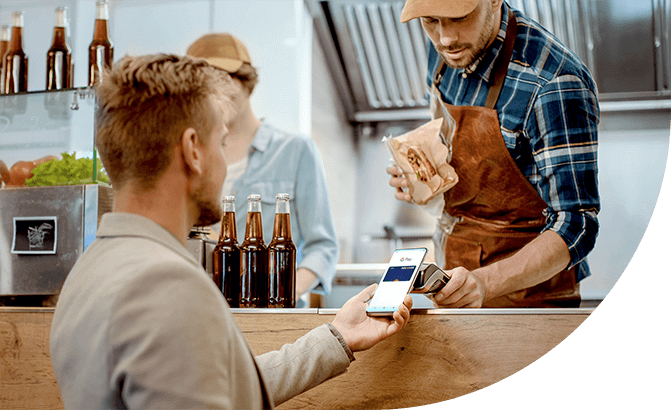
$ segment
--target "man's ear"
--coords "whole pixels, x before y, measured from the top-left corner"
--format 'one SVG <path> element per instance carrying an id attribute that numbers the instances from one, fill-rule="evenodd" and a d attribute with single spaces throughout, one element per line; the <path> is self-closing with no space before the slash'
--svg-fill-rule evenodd
<path id="1" fill-rule="evenodd" d="M 190 127 L 184 130 L 180 139 L 180 144 L 182 153 L 182 157 L 185 167 L 188 171 L 199 175 L 203 173 L 204 163 L 203 147 L 195 129 Z"/>

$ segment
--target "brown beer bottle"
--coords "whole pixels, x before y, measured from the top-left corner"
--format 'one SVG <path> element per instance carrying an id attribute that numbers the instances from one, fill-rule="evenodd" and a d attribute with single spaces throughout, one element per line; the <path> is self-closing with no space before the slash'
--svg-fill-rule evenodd
<path id="1" fill-rule="evenodd" d="M 246 223 L 245 238 L 240 248 L 242 253 L 241 264 L 241 291 L 239 307 L 244 308 L 260 308 L 267 307 L 268 297 L 268 250 L 263 240 L 262 220 L 261 209 L 261 196 L 253 194 L 248 196 L 248 210 Z"/>
<path id="2" fill-rule="evenodd" d="M 11 38 L 8 49 L 4 56 L 3 81 L 3 94 L 10 94 L 28 91 L 28 58 L 23 49 L 23 42 L 22 38 L 23 30 L 23 12 L 14 12 L 12 15 L 12 21 Z"/>
<path id="3" fill-rule="evenodd" d="M 0 28 L 0 94 L 4 94 L 4 76 L 3 72 L 4 66 L 4 56 L 9 47 L 10 36 L 9 25 L 2 25 Z"/>
<path id="4" fill-rule="evenodd" d="M 239 307 L 240 291 L 240 282 L 241 278 L 240 273 L 241 251 L 237 241 L 235 210 L 235 196 L 225 196 L 223 200 L 223 214 L 218 244 L 216 246 L 213 252 L 213 279 L 222 292 L 230 307 L 235 308 Z"/>
<path id="5" fill-rule="evenodd" d="M 97 14 L 95 23 L 93 39 L 89 47 L 89 72 L 88 85 L 91 87 L 95 85 L 100 81 L 104 67 L 111 67 L 113 62 L 113 45 L 109 38 L 108 29 L 108 25 L 109 13 L 107 0 L 100 0 L 96 2 L 97 8 Z"/>
<path id="6" fill-rule="evenodd" d="M 55 12 L 56 18 L 53 34 L 52 44 L 47 53 L 47 67 L 46 90 L 57 90 L 65 88 L 72 88 L 73 80 L 73 70 L 71 58 L 71 50 L 67 43 L 66 32 L 67 17 L 65 7 L 58 7 Z"/>
<path id="7" fill-rule="evenodd" d="M 289 194 L 278 194 L 276 197 L 276 210 L 274 222 L 273 238 L 268 246 L 269 258 L 269 297 L 268 306 L 272 308 L 291 308 L 295 307 L 296 301 L 296 294 L 295 290 L 296 280 L 296 248 L 291 238 Z"/>

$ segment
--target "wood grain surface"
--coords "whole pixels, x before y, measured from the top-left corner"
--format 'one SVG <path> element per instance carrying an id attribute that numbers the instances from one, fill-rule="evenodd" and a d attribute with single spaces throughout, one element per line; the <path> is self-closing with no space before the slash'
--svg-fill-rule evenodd
<path id="1" fill-rule="evenodd" d="M 9 410 L 42 409 L 46 410 L 63 408 L 58 387 L 51 364 L 49 352 L 49 336 L 53 309 L 15 309 L 14 308 L 0 308 L 0 409 Z"/>
<path id="2" fill-rule="evenodd" d="M 524 368 L 557 345 L 583 322 L 591 310 L 572 311 L 567 309 L 562 313 L 521 314 L 479 310 L 471 314 L 463 313 L 429 314 L 425 311 L 415 311 L 406 329 L 365 352 L 358 352 L 348 372 L 282 404 L 278 409 L 367 409 L 412 407 L 448 400 L 477 390 L 497 382 Z M 49 332 L 53 310 L 48 308 L 22 309 L 0 307 L 0 409 L 63 409 L 49 356 Z M 295 340 L 317 326 L 333 319 L 333 314 L 301 313 L 245 313 L 241 309 L 233 314 L 255 354 L 271 351 Z"/>
<path id="3" fill-rule="evenodd" d="M 331 380 L 282 404 L 278 409 L 368 409 L 412 407 L 444 401 L 484 388 L 513 374 L 535 361 L 554 347 L 580 325 L 588 315 L 587 311 L 583 314 L 483 314 L 477 314 L 414 314 L 406 330 L 364 352 L 358 352 L 347 373 Z M 290 343 L 317 326 L 333 319 L 333 315 L 285 315 L 277 316 L 236 314 L 236 320 L 256 355 L 279 348 L 285 343 Z"/>

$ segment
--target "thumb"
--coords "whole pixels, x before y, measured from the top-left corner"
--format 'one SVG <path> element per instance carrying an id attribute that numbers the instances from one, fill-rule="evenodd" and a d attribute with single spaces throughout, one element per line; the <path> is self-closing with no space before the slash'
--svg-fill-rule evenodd
<path id="1" fill-rule="evenodd" d="M 373 296 L 378 285 L 377 283 L 374 283 L 361 291 L 360 293 L 356 295 L 353 299 L 359 302 L 364 303 L 368 302 Z"/>

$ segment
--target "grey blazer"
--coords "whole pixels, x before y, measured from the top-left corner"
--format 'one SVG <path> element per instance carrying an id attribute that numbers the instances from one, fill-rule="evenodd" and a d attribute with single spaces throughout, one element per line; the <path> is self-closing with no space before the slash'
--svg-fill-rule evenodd
<path id="1" fill-rule="evenodd" d="M 334 328 L 324 325 L 313 330 L 293 344 L 254 358 L 223 297 L 208 275 L 183 245 L 164 228 L 150 220 L 133 214 L 111 213 L 103 215 L 96 239 L 84 253 L 68 276 L 60 294 L 53 320 L 50 338 L 51 359 L 65 408 L 212 408 L 249 409 L 270 408 L 346 370 L 353 356 L 342 345 Z"/>

